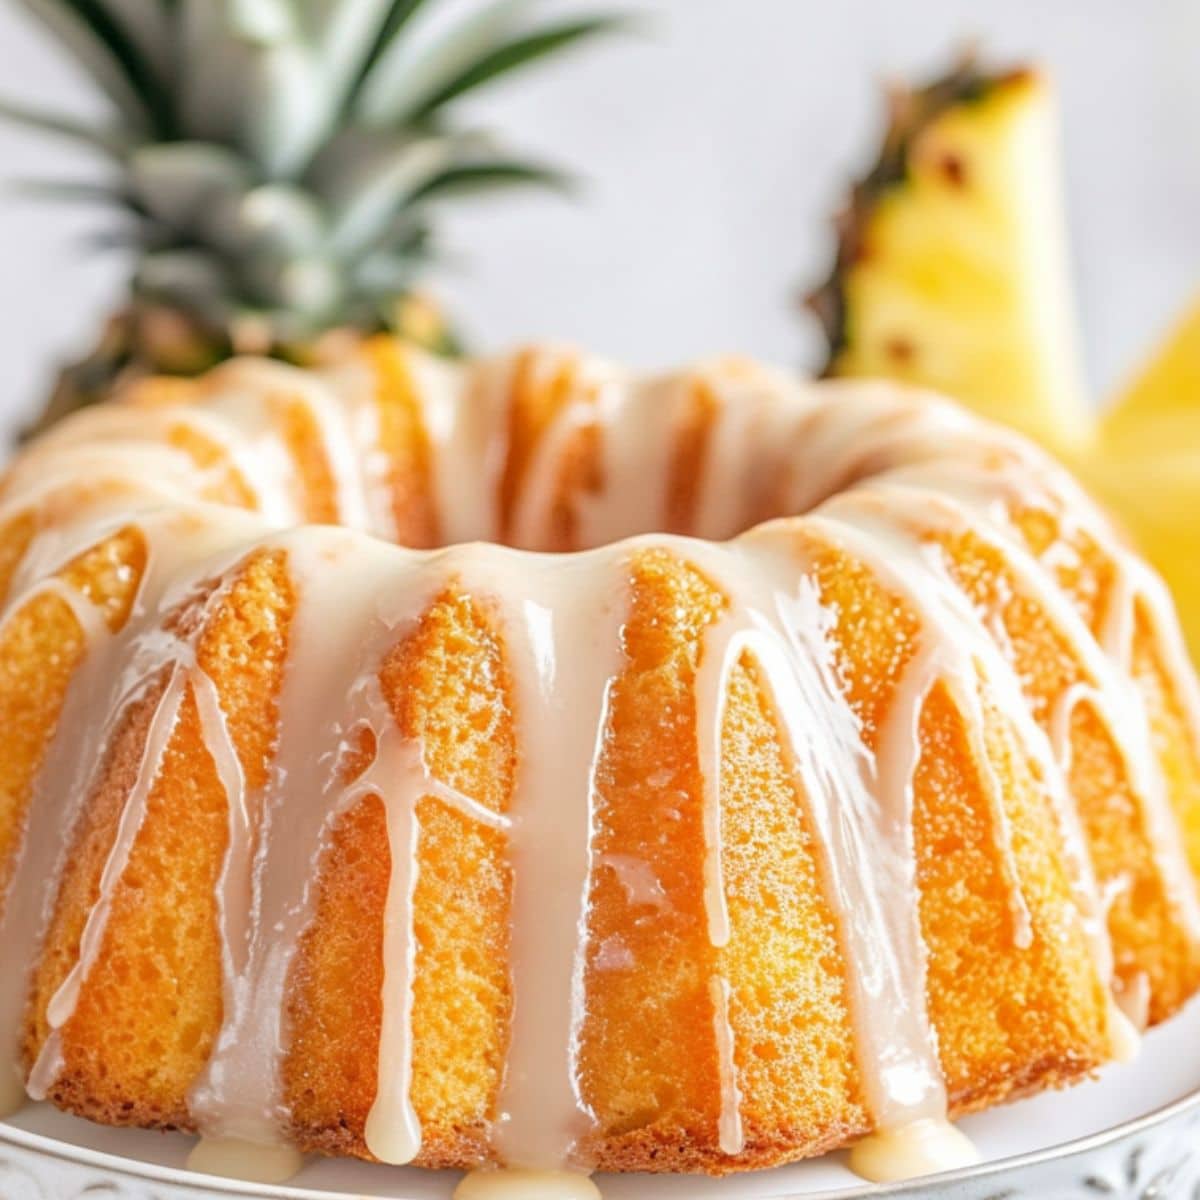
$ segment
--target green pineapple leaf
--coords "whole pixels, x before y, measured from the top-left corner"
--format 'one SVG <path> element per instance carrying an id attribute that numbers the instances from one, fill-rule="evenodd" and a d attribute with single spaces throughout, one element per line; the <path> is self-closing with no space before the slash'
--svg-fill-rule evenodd
<path id="1" fill-rule="evenodd" d="M 343 117 L 347 120 L 356 109 L 363 89 L 379 61 L 396 41 L 402 29 L 425 4 L 427 0 L 389 0 L 382 18 L 366 52 L 361 61 L 343 100 Z"/>
<path id="2" fill-rule="evenodd" d="M 466 93 L 537 60 L 554 54 L 577 42 L 602 33 L 613 32 L 626 26 L 623 18 L 605 17 L 591 17 L 563 23 L 534 31 L 488 51 L 420 102 L 407 115 L 409 119 L 418 120 L 431 114 Z"/>
<path id="3" fill-rule="evenodd" d="M 131 154 L 128 171 L 130 188 L 149 214 L 167 226 L 183 232 L 194 230 L 228 196 L 245 194 L 254 181 L 245 161 L 227 148 L 210 143 L 178 141 L 144 146 Z"/>
<path id="4" fill-rule="evenodd" d="M 452 166 L 432 176 L 408 195 L 406 204 L 414 207 L 429 201 L 494 191 L 501 187 L 542 186 L 566 192 L 572 190 L 575 182 L 572 176 L 551 166 L 530 161 L 496 159 L 491 161 L 466 162 Z"/>
<path id="5" fill-rule="evenodd" d="M 541 0 L 477 0 L 470 15 L 434 25 L 441 12 L 434 0 L 16 0 L 51 30 L 117 110 L 112 125 L 96 126 L 17 103 L 0 101 L 0 117 L 104 154 L 111 181 L 61 180 L 32 185 L 39 198 L 94 203 L 112 217 L 90 245 L 132 252 L 129 291 L 92 357 L 64 374 L 52 415 L 103 397 L 105 383 L 126 372 L 194 372 L 244 349 L 305 362 L 358 337 L 391 327 L 447 353 L 459 345 L 450 325 L 421 290 L 427 271 L 442 262 L 435 215 L 440 202 L 520 187 L 569 188 L 568 175 L 452 118 L 455 100 L 626 22 L 611 16 L 590 16 L 552 23 L 531 20 Z"/>
<path id="6" fill-rule="evenodd" d="M 33 130 L 69 140 L 98 151 L 107 156 L 118 158 L 128 150 L 129 142 L 116 130 L 87 124 L 70 116 L 28 106 L 0 97 L 0 119 Z"/>
<path id="7" fill-rule="evenodd" d="M 173 129 L 173 108 L 172 97 L 134 39 L 130 37 L 123 22 L 99 0 L 21 0 L 24 8 L 52 29 L 81 62 L 85 69 L 123 110 L 161 138 L 171 137 Z"/>
<path id="8" fill-rule="evenodd" d="M 92 180 L 72 179 L 11 179 L 6 182 L 6 189 L 23 199 L 73 204 L 99 205 L 111 210 L 115 208 L 122 209 L 140 216 L 147 215 L 135 198 L 126 191 L 123 185 Z"/>
<path id="9" fill-rule="evenodd" d="M 423 101 L 492 50 L 516 37 L 527 15 L 538 0 L 492 0 L 426 45 L 417 36 L 407 36 L 406 26 L 369 73 L 354 115 L 367 125 L 380 128 L 404 128 Z"/>
<path id="10" fill-rule="evenodd" d="M 322 182 L 313 189 L 326 201 L 330 215 L 329 243 L 336 253 L 352 258 L 367 251 L 404 205 L 406 197 L 429 177 L 447 168 L 455 159 L 458 149 L 452 138 L 420 137 L 399 141 L 350 130 L 334 147 L 323 163 Z"/>
<path id="11" fill-rule="evenodd" d="M 310 256 L 325 243 L 328 222 L 325 210 L 309 192 L 297 186 L 281 183 L 260 185 L 217 204 L 205 221 L 206 234 L 227 254 L 237 256 L 276 255 Z"/>
<path id="12" fill-rule="evenodd" d="M 157 74 L 159 79 L 169 81 L 178 64 L 177 55 L 176 22 L 178 5 L 175 0 L 102 0 L 105 7 L 139 49 L 144 60 Z"/>
<path id="13" fill-rule="evenodd" d="M 236 36 L 252 45 L 269 46 L 283 44 L 296 40 L 300 31 L 298 16 L 294 5 L 285 0 L 225 0 L 229 29 Z"/>

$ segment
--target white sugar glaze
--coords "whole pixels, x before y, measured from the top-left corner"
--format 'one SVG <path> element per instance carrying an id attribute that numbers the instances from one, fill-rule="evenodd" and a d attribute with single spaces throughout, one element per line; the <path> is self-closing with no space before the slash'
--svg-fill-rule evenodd
<path id="1" fill-rule="evenodd" d="M 594 1183 L 584 1175 L 561 1171 L 537 1171 L 514 1169 L 510 1170 L 482 1170 L 471 1172 L 456 1187 L 453 1200 L 600 1200 L 600 1192 Z"/>
<path id="2" fill-rule="evenodd" d="M 38 529 L 15 572 L 0 629 L 38 596 L 65 602 L 87 644 L 40 768 L 0 914 L 0 1043 L 0 1112 L 20 1101 L 18 1063 L 29 984 L 75 830 L 128 714 L 141 710 L 148 731 L 75 961 L 46 1009 L 50 1032 L 23 1082 L 31 1096 L 51 1095 L 63 1062 L 61 1041 L 101 953 L 116 889 L 140 832 L 183 705 L 192 704 L 228 806 L 229 840 L 216 892 L 225 1004 L 215 1048 L 187 1097 L 191 1119 L 203 1136 L 195 1169 L 236 1173 L 255 1161 L 276 1176 L 295 1162 L 282 1072 L 288 1050 L 288 976 L 312 919 L 320 867 L 340 818 L 370 795 L 383 803 L 391 865 L 381 950 L 384 977 L 376 1095 L 362 1134 L 373 1156 L 397 1164 L 419 1157 L 423 1131 L 413 1103 L 413 985 L 421 950 L 413 918 L 425 797 L 504 835 L 511 881 L 511 1030 L 490 1132 L 490 1155 L 515 1170 L 469 1175 L 460 1195 L 590 1195 L 588 1146 L 599 1131 L 579 1078 L 580 1039 L 587 1016 L 588 898 L 597 871 L 612 871 L 631 906 L 670 912 L 673 898 L 647 863 L 631 855 L 597 855 L 593 844 L 597 775 L 607 750 L 611 689 L 622 673 L 634 561 L 653 550 L 689 564 L 725 597 L 699 648 L 694 725 L 705 842 L 704 907 L 715 966 L 707 977 L 719 1111 L 713 1114 L 717 1151 L 734 1159 L 748 1147 L 738 993 L 720 964 L 739 935 L 727 894 L 720 771 L 728 688 L 734 670 L 749 663 L 768 701 L 814 829 L 830 906 L 838 926 L 865 1106 L 879 1132 L 856 1151 L 865 1173 L 890 1178 L 963 1162 L 969 1151 L 945 1126 L 947 1096 L 927 1007 L 912 816 L 921 711 L 938 684 L 961 711 L 988 801 L 1017 953 L 1037 937 L 1011 841 L 1005 798 L 985 729 L 1005 730 L 1052 803 L 1099 981 L 1113 977 L 1105 913 L 1070 792 L 1072 713 L 1088 704 L 1118 744 L 1162 880 L 1190 937 L 1200 937 L 1200 910 L 1140 694 L 1129 675 L 1136 615 L 1148 618 L 1194 724 L 1200 707 L 1163 588 L 1116 540 L 1085 498 L 1033 451 L 943 403 L 885 386 L 801 385 L 733 359 L 664 377 L 634 379 L 612 366 L 555 349 L 461 367 L 398 355 L 428 440 L 431 499 L 443 551 L 395 547 L 397 525 L 369 355 L 317 373 L 252 360 L 229 363 L 171 403 L 104 405 L 63 424 L 18 460 L 0 492 L 0 521 L 34 512 Z M 387 658 L 450 586 L 487 607 L 501 636 L 519 752 L 513 793 L 500 813 L 435 778 L 380 687 Z M 295 594 L 267 784 L 251 788 L 215 684 L 197 665 L 196 640 L 251 555 L 280 554 Z M 811 557 L 819 546 L 844 551 L 895 594 L 921 630 L 880 728 L 867 732 L 853 709 L 834 637 L 840 615 L 822 599 Z M 1020 589 L 1051 619 L 1079 664 L 1078 677 L 1035 718 L 1000 614 L 979 614 L 951 576 L 932 537 L 965 532 L 999 549 Z M 1115 568 L 1106 618 L 1097 637 L 1060 588 L 1052 556 L 1035 559 L 1012 519 L 1023 503 L 1045 509 L 1101 547 Z M 65 580 L 67 565 L 121 529 L 137 530 L 148 553 L 131 615 L 120 625 Z M 307 524 L 314 498 L 282 432 L 288 411 L 306 413 L 323 453 L 340 528 Z M 500 511 L 517 388 L 566 388 Z M 598 971 L 636 968 L 629 946 L 611 937 L 591 957 Z M 680 429 L 704 411 L 700 465 L 680 460 Z M 690 513 L 671 512 L 677 471 L 693 471 Z M 1113 1054 L 1131 1049 L 1134 1025 L 1113 1006 Z M 211 503 L 233 480 L 253 500 L 254 512 Z M 578 554 L 547 554 L 563 537 L 555 513 L 568 512 Z M 1120 998 L 1136 1023 L 1149 1001 L 1135 986 Z M 203 464 L 185 448 L 189 434 L 216 450 Z M 346 766 L 363 745 L 374 751 L 356 779 Z M 583 444 L 593 469 L 567 475 Z"/>
<path id="3" fill-rule="evenodd" d="M 875 1065 L 863 1075 L 870 1108 L 880 1122 L 891 1125 L 945 1111 L 945 1095 L 925 1007 L 924 954 L 917 919 L 915 871 L 910 826 L 912 751 L 903 745 L 898 749 L 910 771 L 901 781 L 889 754 L 873 760 L 862 739 L 860 723 L 842 693 L 829 636 L 833 615 L 822 607 L 815 586 L 797 567 L 794 535 L 782 522 L 757 529 L 718 555 L 692 552 L 696 561 L 733 597 L 727 616 L 709 631 L 696 688 L 699 761 L 707 789 L 705 811 L 708 846 L 704 884 L 711 942 L 718 947 L 728 944 L 731 931 L 721 864 L 720 739 L 730 672 L 747 654 L 753 659 L 771 695 L 782 735 L 810 808 L 849 959 L 858 964 L 849 981 L 861 1059 Z M 735 1115 L 727 1110 L 735 1091 L 730 1079 L 723 1080 L 723 1128 L 736 1128 Z M 895 719 L 908 729 L 915 719 L 901 701 Z"/>
<path id="4" fill-rule="evenodd" d="M 187 1160 L 188 1169 L 199 1173 L 263 1184 L 285 1183 L 295 1176 L 303 1164 L 302 1156 L 289 1144 L 268 1144 L 230 1139 L 201 1138 L 192 1149 Z"/>
<path id="5" fill-rule="evenodd" d="M 883 1130 L 864 1139 L 851 1148 L 848 1159 L 851 1169 L 869 1181 L 880 1183 L 900 1181 L 971 1165 L 979 1161 L 980 1156 L 965 1135 L 945 1121 L 923 1119 L 897 1130 Z"/>
<path id="6" fill-rule="evenodd" d="M 162 549 L 144 575 L 134 611 L 120 637 L 112 636 L 104 623 L 84 619 L 80 626 L 93 634 L 87 657 L 73 678 L 31 800 L 31 815 L 0 918 L 0 941 L 15 968 L 0 974 L 0 1052 L 11 1061 L 15 1060 L 30 965 L 50 918 L 55 886 L 70 846 L 67 839 L 105 762 L 120 721 L 130 706 L 169 671 L 173 674 L 159 702 L 160 710 L 179 704 L 191 649 L 162 627 L 165 618 L 186 598 L 191 586 L 183 547 L 218 571 L 229 565 L 222 551 L 245 530 L 245 517 L 198 510 L 174 514 L 162 509 L 146 520 L 146 532 L 161 539 Z M 114 884 L 142 813 L 161 747 L 153 744 L 170 730 L 158 720 L 159 738 L 150 740 L 104 874 Z M 108 898 L 103 891 L 87 923 L 80 959 L 56 996 L 49 1022 L 56 1029 L 68 1019 L 102 937 Z M 54 566 L 70 561 L 79 551 L 113 530 L 112 522 L 102 515 L 76 539 L 55 537 L 54 551 L 67 550 Z M 42 1094 L 57 1068 L 57 1036 L 50 1034 L 27 1083 L 32 1095 Z M 39 579 L 18 592 L 10 613 L 44 586 Z"/>

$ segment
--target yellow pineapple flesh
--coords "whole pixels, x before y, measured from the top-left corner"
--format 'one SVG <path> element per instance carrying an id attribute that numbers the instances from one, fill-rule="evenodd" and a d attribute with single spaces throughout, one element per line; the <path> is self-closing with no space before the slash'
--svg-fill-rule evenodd
<path id="1" fill-rule="evenodd" d="M 1096 453 L 1078 465 L 1081 474 L 1124 524 L 1145 555 L 1160 572 L 1172 590 L 1194 661 L 1200 664 L 1200 402 L 1200 303 L 1198 299 L 1102 419 Z"/>
<path id="2" fill-rule="evenodd" d="M 1115 454 L 1153 448 L 1146 443 L 1153 443 L 1160 448 L 1190 446 L 1200 449 L 1200 297 L 1197 298 L 1154 355 L 1119 396 L 1102 420 L 1102 439 L 1105 449 Z"/>
<path id="3" fill-rule="evenodd" d="M 1086 484 L 1110 509 L 1143 554 L 1159 572 L 1171 590 L 1193 661 L 1200 667 L 1200 570 L 1197 560 L 1200 549 L 1200 440 L 1194 440 L 1192 446 L 1176 451 L 1121 458 L 1099 454 L 1079 469 Z M 1200 431 L 1200 415 L 1195 423 Z"/>
<path id="4" fill-rule="evenodd" d="M 1046 76 L 1028 69 L 990 77 L 968 59 L 948 76 L 924 88 L 897 94 L 880 164 L 855 190 L 843 219 L 837 264 L 828 282 L 809 297 L 830 338 L 829 374 L 890 377 L 943 391 L 989 417 L 1015 426 L 1064 456 L 1076 453 L 1090 439 L 1091 427 L 1082 384 L 1067 257 L 1053 92 Z"/>

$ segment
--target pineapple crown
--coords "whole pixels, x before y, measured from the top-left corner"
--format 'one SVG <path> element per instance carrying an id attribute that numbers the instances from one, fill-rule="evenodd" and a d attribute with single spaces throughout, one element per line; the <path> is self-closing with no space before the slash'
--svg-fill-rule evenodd
<path id="1" fill-rule="evenodd" d="M 125 217 L 121 227 L 97 239 L 100 245 L 135 252 L 131 309 L 167 314 L 206 346 L 201 361 L 246 348 L 269 350 L 309 340 L 332 328 L 380 329 L 434 254 L 431 211 L 442 199 L 521 185 L 563 186 L 568 179 L 554 167 L 509 153 L 490 136 L 453 120 L 453 102 L 487 84 L 625 22 L 614 15 L 583 16 L 537 24 L 529 18 L 537 0 L 494 0 L 423 39 L 419 34 L 437 0 L 15 0 L 45 25 L 110 101 L 115 118 L 99 126 L 11 101 L 0 101 L 0 116 L 77 143 L 104 157 L 112 168 L 109 181 L 30 184 L 41 196 L 108 203 Z"/>

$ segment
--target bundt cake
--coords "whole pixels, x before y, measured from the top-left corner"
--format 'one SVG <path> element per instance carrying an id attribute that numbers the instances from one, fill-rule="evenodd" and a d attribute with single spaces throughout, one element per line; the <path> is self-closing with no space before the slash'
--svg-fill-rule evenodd
<path id="1" fill-rule="evenodd" d="M 788 1162 L 868 1137 L 855 1160 L 867 1174 L 899 1173 L 887 1150 L 936 1141 L 945 1119 L 1091 1074 L 1200 987 L 1200 704 L 1164 589 L 1065 474 L 1030 446 L 943 401 L 883 384 L 806 384 L 735 359 L 649 378 L 559 348 L 452 366 L 380 337 L 320 371 L 236 359 L 197 381 L 152 381 L 63 423 L 17 457 L 0 490 L 0 889 L 0 1030 L 7 1104 L 27 1094 L 102 1123 L 190 1130 L 223 1141 L 435 1167 L 727 1172 Z"/>

